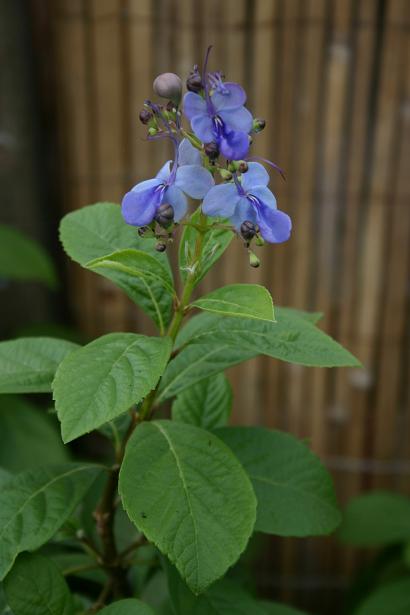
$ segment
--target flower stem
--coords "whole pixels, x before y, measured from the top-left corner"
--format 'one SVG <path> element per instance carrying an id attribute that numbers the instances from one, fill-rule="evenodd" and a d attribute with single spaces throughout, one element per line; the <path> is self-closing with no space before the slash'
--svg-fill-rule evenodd
<path id="1" fill-rule="evenodd" d="M 147 395 L 138 413 L 132 412 L 130 425 L 116 454 L 117 462 L 110 472 L 100 501 L 94 513 L 98 532 L 101 538 L 103 548 L 101 556 L 102 566 L 110 576 L 105 590 L 117 597 L 130 595 L 126 577 L 126 569 L 123 558 L 126 553 L 119 553 L 117 549 L 114 532 L 114 520 L 118 487 L 119 472 L 124 457 L 126 445 L 136 426 L 141 422 L 149 418 L 153 407 L 159 385 Z M 166 335 L 174 342 L 176 338 L 187 310 L 196 281 L 196 264 L 200 261 L 203 245 L 203 238 L 207 230 L 205 214 L 201 213 L 198 234 L 196 239 L 192 271 L 188 275 L 180 298 L 175 309 L 173 317 Z M 100 598 L 96 606 L 97 610 L 102 601 Z M 136 549 L 139 545 L 134 545 Z"/>

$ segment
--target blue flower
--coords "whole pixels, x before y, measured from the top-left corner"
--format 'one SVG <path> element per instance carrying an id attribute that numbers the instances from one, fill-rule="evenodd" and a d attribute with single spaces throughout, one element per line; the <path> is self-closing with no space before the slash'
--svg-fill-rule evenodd
<path id="1" fill-rule="evenodd" d="M 122 214 L 126 223 L 135 226 L 144 226 L 150 224 L 154 219 L 160 206 L 166 203 L 172 206 L 174 214 L 174 221 L 178 222 L 183 218 L 187 210 L 187 195 L 195 199 L 202 199 L 214 184 L 213 176 L 203 167 L 200 152 L 185 138 L 179 145 L 174 162 L 171 169 L 171 161 L 167 161 L 157 174 L 155 178 L 143 181 L 134 186 L 124 197 L 122 203 Z"/>
<path id="2" fill-rule="evenodd" d="M 184 113 L 190 121 L 193 132 L 203 143 L 216 142 L 222 155 L 231 160 L 238 160 L 243 158 L 247 155 L 249 148 L 249 139 L 248 135 L 252 128 L 253 119 L 251 114 L 244 106 L 246 99 L 246 93 L 240 85 L 233 83 L 223 83 L 219 77 L 212 75 L 208 75 L 213 89 L 209 91 L 208 84 L 205 90 L 205 98 L 194 92 L 186 93 L 184 99 Z"/>
<path id="3" fill-rule="evenodd" d="M 269 175 L 261 164 L 251 161 L 248 165 L 248 171 L 238 178 L 235 173 L 233 182 L 216 185 L 208 192 L 203 202 L 202 209 L 207 215 L 224 217 L 229 219 L 238 231 L 244 221 L 249 221 L 259 226 L 261 236 L 269 243 L 280 243 L 285 241 L 289 238 L 291 230 L 291 219 L 287 214 L 277 209 L 276 199 L 267 186 L 269 182 Z"/>

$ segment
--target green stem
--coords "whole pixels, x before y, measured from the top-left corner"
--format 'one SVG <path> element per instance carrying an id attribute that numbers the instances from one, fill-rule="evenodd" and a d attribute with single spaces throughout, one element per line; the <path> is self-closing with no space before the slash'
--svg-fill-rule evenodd
<path id="1" fill-rule="evenodd" d="M 158 389 L 158 385 L 145 399 L 138 413 L 134 413 L 130 426 L 122 442 L 121 447 L 117 454 L 117 463 L 111 470 L 100 501 L 94 514 L 103 546 L 102 555 L 102 565 L 110 576 L 106 586 L 106 591 L 117 596 L 127 595 L 128 591 L 125 568 L 123 566 L 123 554 L 118 553 L 114 532 L 114 518 L 116 505 L 115 503 L 118 486 L 119 471 L 124 457 L 126 445 L 137 424 L 149 418 L 153 407 Z M 195 286 L 196 276 L 196 266 L 200 259 L 202 251 L 204 235 L 207 231 L 205 215 L 201 213 L 192 267 L 186 279 L 180 299 L 174 312 L 173 318 L 168 329 L 167 334 L 174 343 L 190 302 L 191 296 Z M 102 600 L 98 600 L 97 609 Z"/>

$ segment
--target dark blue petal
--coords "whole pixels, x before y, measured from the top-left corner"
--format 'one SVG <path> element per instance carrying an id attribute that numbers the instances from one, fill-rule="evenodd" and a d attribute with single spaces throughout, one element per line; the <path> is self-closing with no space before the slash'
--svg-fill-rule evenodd
<path id="1" fill-rule="evenodd" d="M 286 241 L 289 239 L 292 226 L 290 217 L 285 213 L 279 210 L 270 208 L 263 203 L 260 202 L 257 208 L 257 222 L 259 226 L 262 237 L 267 241 L 271 243 L 281 243 Z"/>
<path id="2" fill-rule="evenodd" d="M 246 133 L 250 133 L 253 123 L 253 118 L 250 112 L 244 107 L 239 107 L 239 108 L 230 110 L 228 109 L 217 112 L 219 116 L 223 121 L 227 130 L 241 131 Z"/>
<path id="3" fill-rule="evenodd" d="M 158 179 L 151 179 L 138 184 L 129 192 L 124 197 L 122 203 L 122 214 L 126 223 L 135 226 L 144 226 L 152 222 L 156 213 L 157 209 L 161 203 L 163 195 L 163 190 L 161 190 L 162 182 Z"/>
<path id="4" fill-rule="evenodd" d="M 223 87 L 215 91 L 212 95 L 211 99 L 214 107 L 217 112 L 223 109 L 232 109 L 243 106 L 246 101 L 246 94 L 242 87 L 238 84 L 229 82 L 223 84 Z"/>
<path id="5" fill-rule="evenodd" d="M 225 131 L 220 137 L 218 141 L 220 151 L 228 160 L 240 160 L 246 157 L 249 150 L 249 139 L 247 133 L 243 132 L 232 131 L 227 133 Z"/>

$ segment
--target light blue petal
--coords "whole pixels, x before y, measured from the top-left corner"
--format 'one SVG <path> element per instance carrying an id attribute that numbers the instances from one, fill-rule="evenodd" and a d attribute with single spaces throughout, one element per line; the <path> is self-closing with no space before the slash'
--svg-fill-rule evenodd
<path id="1" fill-rule="evenodd" d="M 234 183 L 226 183 L 212 187 L 205 197 L 202 205 L 202 209 L 205 214 L 212 216 L 219 216 L 229 218 L 234 214 L 237 204 L 240 198 L 241 198 Z"/>
<path id="2" fill-rule="evenodd" d="M 255 223 L 257 222 L 256 212 L 254 208 L 250 202 L 246 197 L 241 197 L 237 204 L 235 211 L 233 216 L 231 216 L 230 220 L 234 227 L 239 231 L 241 224 L 245 221 L 249 221 Z"/>
<path id="3" fill-rule="evenodd" d="M 267 186 L 270 179 L 269 175 L 264 166 L 259 163 L 255 162 L 248 162 L 248 171 L 241 176 L 242 180 L 242 185 L 246 191 L 251 191 L 252 188 L 258 186 Z"/>
<path id="4" fill-rule="evenodd" d="M 277 203 L 276 199 L 272 193 L 267 187 L 263 186 L 256 186 L 249 190 L 248 192 L 256 197 L 260 201 L 264 203 L 268 208 L 273 210 L 277 209 Z"/>
<path id="5" fill-rule="evenodd" d="M 240 107 L 240 108 L 232 110 L 227 109 L 218 112 L 225 125 L 227 130 L 241 131 L 246 133 L 250 133 L 253 125 L 253 118 L 251 113 L 244 107 Z"/>
<path id="6" fill-rule="evenodd" d="M 181 142 L 178 149 L 178 162 L 179 166 L 186 165 L 202 165 L 202 158 L 200 153 L 198 149 L 193 146 L 189 139 L 185 138 Z"/>
<path id="7" fill-rule="evenodd" d="M 183 218 L 186 213 L 188 204 L 187 199 L 181 190 L 175 185 L 170 185 L 166 190 L 164 194 L 163 202 L 169 203 L 173 207 L 174 211 L 174 218 L 175 222 L 179 222 Z"/>
<path id="8" fill-rule="evenodd" d="M 172 160 L 168 160 L 159 171 L 155 177 L 163 180 L 167 180 L 170 174 L 170 167 Z"/>
<path id="9" fill-rule="evenodd" d="M 186 117 L 190 120 L 194 117 L 198 115 L 203 115 L 207 113 L 207 108 L 205 100 L 199 95 L 193 92 L 187 92 L 184 97 L 183 106 L 183 110 Z"/>
<path id="10" fill-rule="evenodd" d="M 124 197 L 122 203 L 122 214 L 126 223 L 135 226 L 144 226 L 151 223 L 161 202 L 163 197 L 162 182 L 157 179 L 152 179 L 139 183 L 129 192 Z"/>
<path id="11" fill-rule="evenodd" d="M 197 137 L 204 143 L 208 143 L 216 139 L 215 138 L 212 119 L 207 115 L 198 115 L 193 117 L 191 121 L 191 125 L 192 129 Z"/>
<path id="12" fill-rule="evenodd" d="M 178 168 L 176 175 L 175 185 L 191 197 L 195 199 L 202 199 L 214 185 L 214 180 L 210 172 L 203 167 L 198 165 L 185 165 Z"/>
<path id="13" fill-rule="evenodd" d="M 223 88 L 216 90 L 212 95 L 211 99 L 215 108 L 218 112 L 223 109 L 232 108 L 236 108 L 244 105 L 246 101 L 246 94 L 243 88 L 239 84 L 228 82 L 223 84 Z"/>
<path id="14" fill-rule="evenodd" d="M 218 145 L 219 143 L 220 152 L 229 160 L 241 160 L 247 156 L 249 149 L 249 140 L 248 135 L 244 132 L 231 131 L 223 135 L 219 140 Z"/>
<path id="15" fill-rule="evenodd" d="M 287 241 L 290 236 L 292 225 L 290 217 L 285 213 L 279 210 L 268 208 L 264 203 L 260 203 L 257 212 L 257 220 L 262 237 L 267 241 L 271 243 L 281 243 Z"/>

